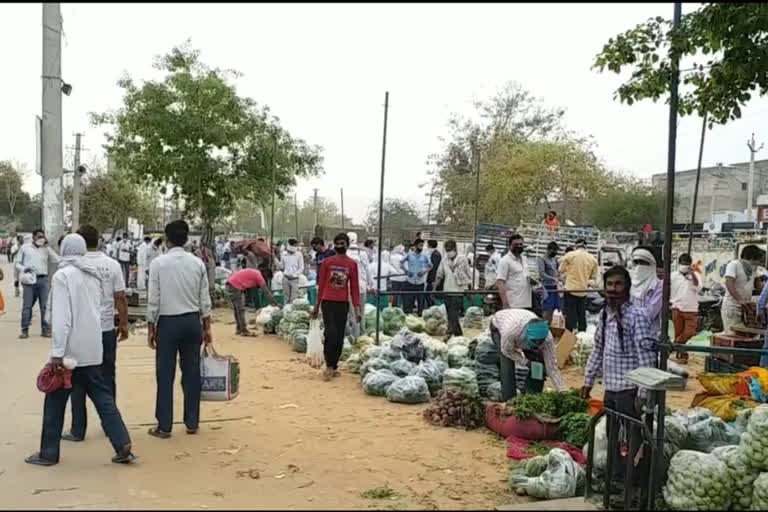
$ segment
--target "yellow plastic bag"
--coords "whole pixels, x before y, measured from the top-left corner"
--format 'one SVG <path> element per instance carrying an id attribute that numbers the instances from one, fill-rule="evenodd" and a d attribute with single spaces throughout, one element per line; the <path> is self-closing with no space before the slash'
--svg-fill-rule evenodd
<path id="1" fill-rule="evenodd" d="M 768 395 L 768 369 L 760 367 L 751 367 L 746 371 L 741 373 L 738 375 L 747 376 L 753 376 L 757 378 L 762 388 L 764 393 Z"/>
<path id="2" fill-rule="evenodd" d="M 721 396 L 716 396 L 705 399 L 698 404 L 699 407 L 703 407 L 708 409 L 718 417 L 727 422 L 735 420 L 739 412 L 748 408 L 753 408 L 760 404 L 755 401 L 741 396 L 733 395 L 723 395 Z"/>
<path id="3" fill-rule="evenodd" d="M 698 380 L 708 393 L 715 395 L 728 395 L 735 394 L 745 396 L 749 396 L 748 385 L 748 377 L 743 374 L 727 374 L 703 373 L 698 375 Z"/>

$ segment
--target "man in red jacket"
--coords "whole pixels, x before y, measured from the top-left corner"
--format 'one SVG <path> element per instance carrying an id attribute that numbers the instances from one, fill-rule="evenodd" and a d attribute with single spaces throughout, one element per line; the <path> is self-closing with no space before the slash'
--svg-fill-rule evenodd
<path id="1" fill-rule="evenodd" d="M 334 249 L 336 254 L 323 260 L 318 278 L 318 296 L 311 318 L 317 318 L 319 309 L 322 308 L 324 331 L 324 352 L 326 368 L 322 378 L 327 381 L 339 375 L 337 367 L 342 352 L 350 298 L 351 297 L 358 323 L 361 321 L 360 297 L 357 262 L 345 254 L 349 245 L 349 237 L 344 233 L 340 233 L 334 239 Z"/>

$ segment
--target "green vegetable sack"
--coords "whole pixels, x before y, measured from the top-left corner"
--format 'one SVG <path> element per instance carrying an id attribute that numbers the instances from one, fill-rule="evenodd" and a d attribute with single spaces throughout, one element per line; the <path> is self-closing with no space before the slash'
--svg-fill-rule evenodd
<path id="1" fill-rule="evenodd" d="M 690 450 L 681 450 L 671 458 L 667 482 L 663 489 L 663 498 L 671 510 L 727 510 L 731 503 L 733 486 L 728 467 L 725 463 L 714 455 Z"/>
<path id="2" fill-rule="evenodd" d="M 426 324 L 424 319 L 418 317 L 413 315 L 407 315 L 405 318 L 405 326 L 411 331 L 415 333 L 420 333 L 424 332 L 426 328 Z"/>
<path id="3" fill-rule="evenodd" d="M 760 471 L 768 471 L 768 405 L 761 405 L 753 409 L 747 425 L 747 429 L 741 436 L 740 443 L 749 464 Z"/>
<path id="4" fill-rule="evenodd" d="M 752 499 L 751 510 L 768 510 L 768 473 L 761 473 L 754 482 L 754 489 Z"/>
<path id="5" fill-rule="evenodd" d="M 732 445 L 715 448 L 711 453 L 726 464 L 733 486 L 731 505 L 732 510 L 749 510 L 752 504 L 753 496 L 753 487 L 755 480 L 758 476 L 759 472 L 748 465 L 747 460 L 741 447 Z"/>

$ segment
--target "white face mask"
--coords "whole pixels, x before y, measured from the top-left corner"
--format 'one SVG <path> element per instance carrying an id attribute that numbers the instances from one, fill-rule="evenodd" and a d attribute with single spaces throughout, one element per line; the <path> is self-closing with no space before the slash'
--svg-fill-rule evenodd
<path id="1" fill-rule="evenodd" d="M 41 247 L 45 244 L 45 238 L 39 238 L 35 240 L 35 242 L 36 246 Z"/>
<path id="2" fill-rule="evenodd" d="M 288 246 L 287 248 L 287 252 L 292 253 L 296 252 L 297 248 L 297 247 L 292 246 Z"/>
<path id="3" fill-rule="evenodd" d="M 690 266 L 688 265 L 680 265 L 679 267 L 679 271 L 683 274 L 688 274 L 690 271 Z"/>
<path id="4" fill-rule="evenodd" d="M 452 259 L 456 257 L 457 253 L 456 251 L 448 251 L 446 254 L 448 258 Z"/>

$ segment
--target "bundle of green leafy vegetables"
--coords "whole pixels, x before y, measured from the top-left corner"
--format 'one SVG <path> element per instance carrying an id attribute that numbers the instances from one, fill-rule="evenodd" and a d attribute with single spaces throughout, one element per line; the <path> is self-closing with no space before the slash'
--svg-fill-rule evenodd
<path id="1" fill-rule="evenodd" d="M 560 439 L 569 444 L 576 447 L 582 448 L 588 443 L 588 430 L 589 424 L 592 418 L 588 413 L 572 412 L 565 415 L 560 422 Z"/>
<path id="2" fill-rule="evenodd" d="M 507 403 L 506 411 L 507 410 L 518 419 L 528 419 L 536 415 L 555 417 L 561 417 L 571 413 L 585 413 L 588 408 L 588 402 L 579 396 L 578 390 L 569 390 L 571 391 L 556 392 L 558 391 L 549 392 L 522 394 L 518 395 Z"/>

